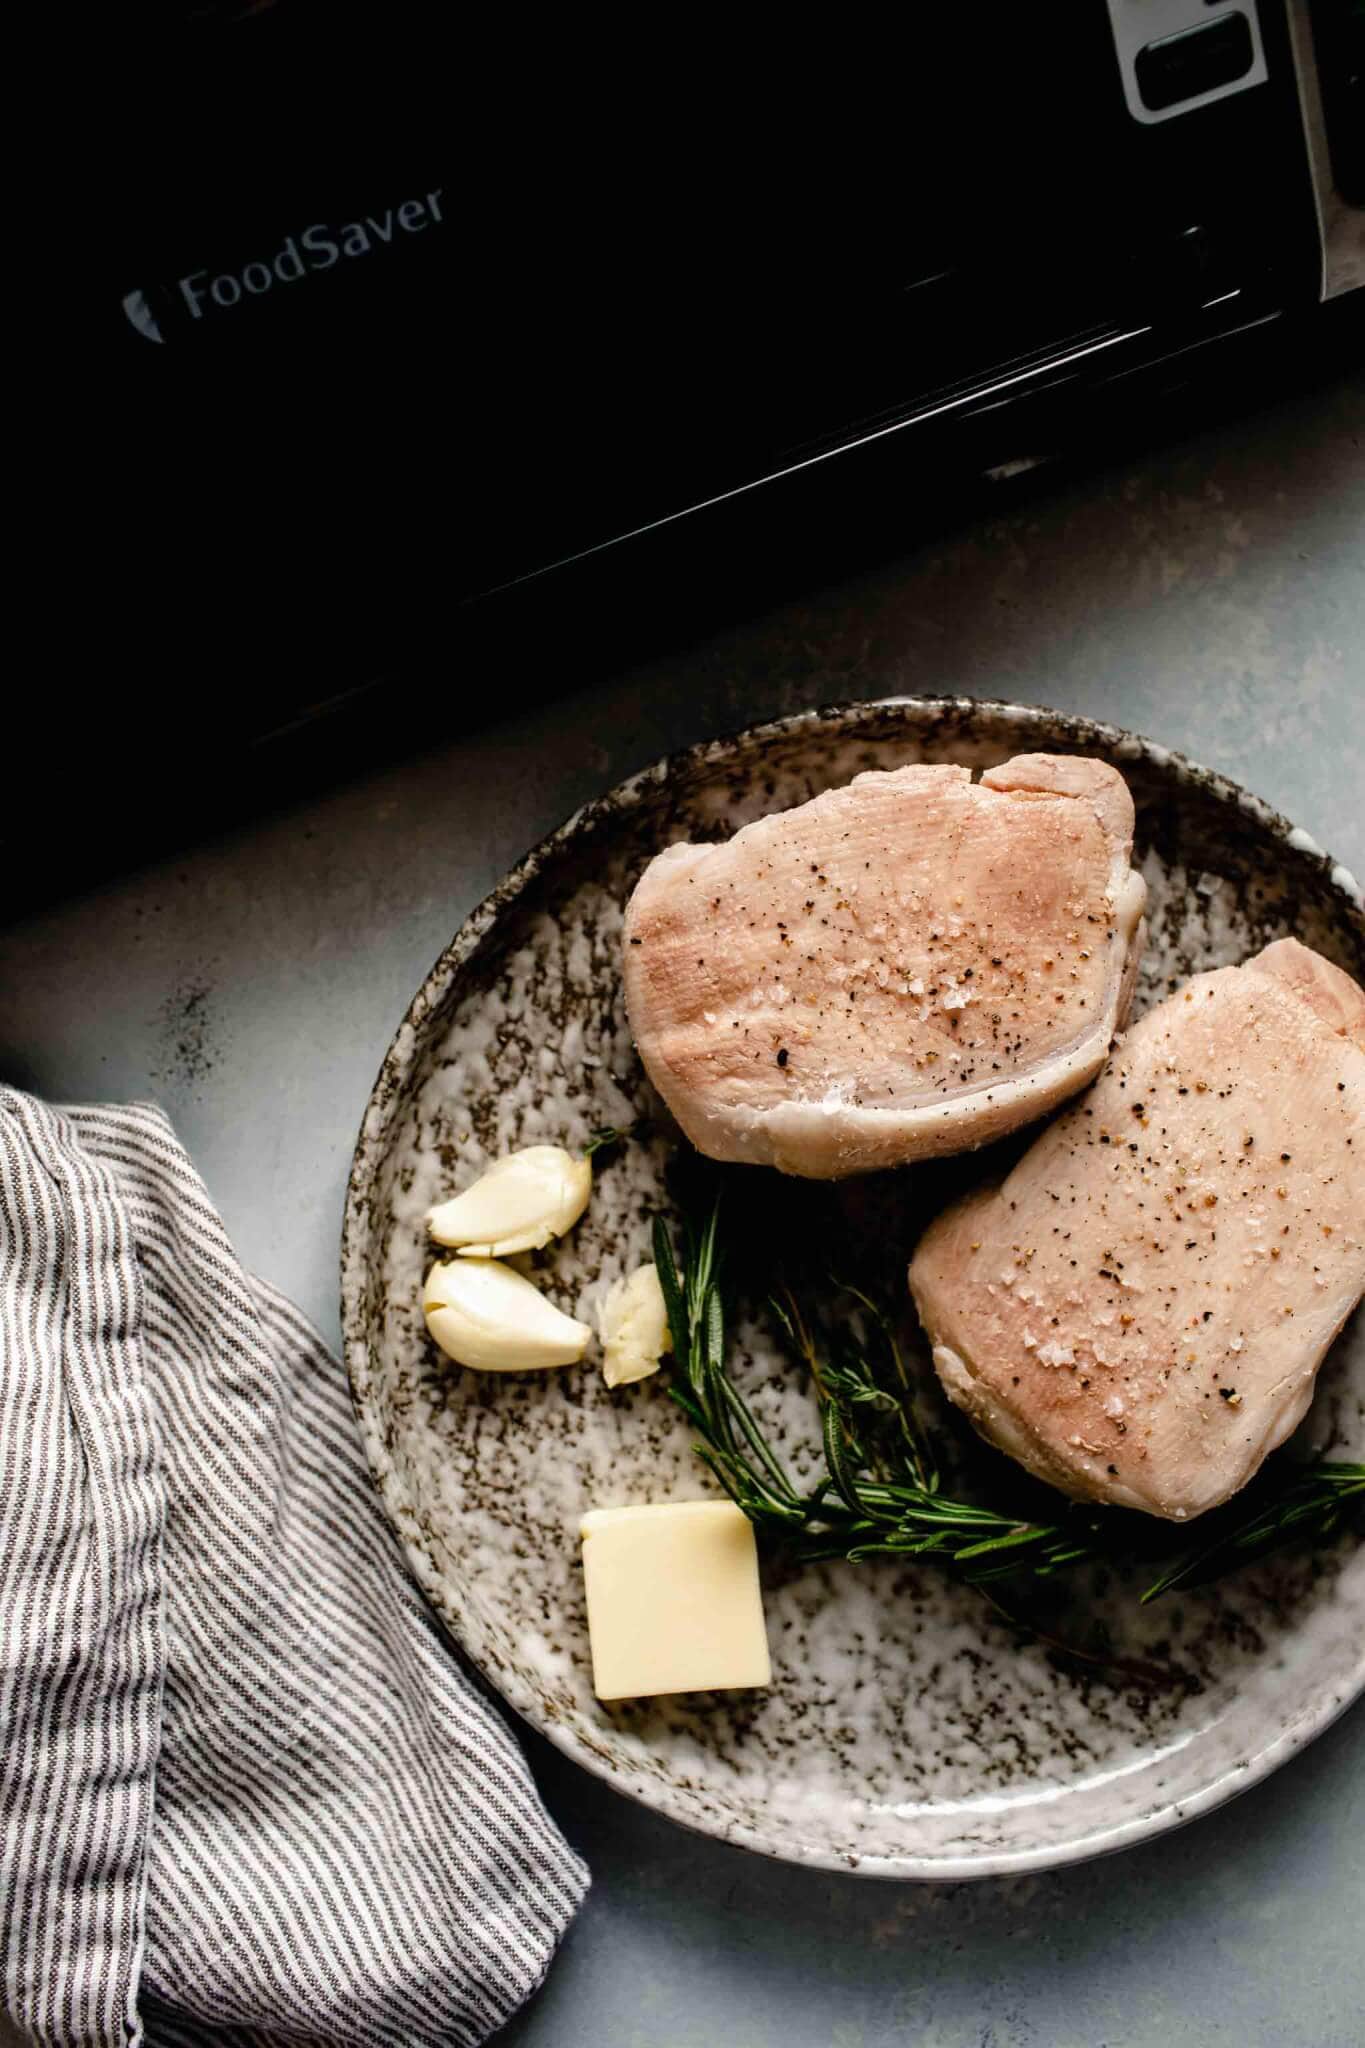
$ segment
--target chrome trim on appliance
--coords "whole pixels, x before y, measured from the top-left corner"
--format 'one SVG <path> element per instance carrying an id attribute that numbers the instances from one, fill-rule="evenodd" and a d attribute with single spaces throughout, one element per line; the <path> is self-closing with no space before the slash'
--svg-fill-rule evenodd
<path id="1" fill-rule="evenodd" d="M 1320 298 L 1325 301 L 1365 286 L 1365 211 L 1348 205 L 1335 187 L 1322 103 L 1314 39 L 1308 0 L 1288 0 L 1287 15 L 1299 101 L 1304 123 L 1321 247 Z"/>
<path id="2" fill-rule="evenodd" d="M 1255 0 L 1193 0 L 1106 0 L 1125 99 L 1131 118 L 1149 127 L 1177 118 L 1265 82 L 1268 74 Z M 1138 84 L 1138 60 L 1145 49 L 1212 26 L 1228 16 L 1241 16 L 1246 23 L 1252 56 L 1249 67 L 1233 79 L 1160 108 L 1147 106 Z"/>
<path id="3" fill-rule="evenodd" d="M 976 405 L 1031 379 L 1045 379 L 1102 350 L 1112 349 L 1153 332 L 1150 323 L 1111 333 L 1086 345 L 1035 362 L 1015 373 L 927 400 L 873 429 L 856 432 L 808 455 L 784 463 L 746 481 L 590 545 L 478 593 L 479 598 L 495 596 L 602 553 L 620 544 L 668 527 L 699 512 L 706 511 L 895 434 L 917 424 Z"/>

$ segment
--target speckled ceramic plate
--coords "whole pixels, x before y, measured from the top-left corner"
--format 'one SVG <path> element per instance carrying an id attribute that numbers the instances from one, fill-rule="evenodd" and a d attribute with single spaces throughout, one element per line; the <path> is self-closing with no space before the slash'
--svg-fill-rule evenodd
<path id="1" fill-rule="evenodd" d="M 460 1645 L 509 1701 L 568 1754 L 633 1796 L 690 1826 L 784 1858 L 905 1878 L 956 1879 L 1065 1862 L 1166 1830 L 1256 1781 L 1323 1728 L 1365 1684 L 1365 1554 L 1346 1539 L 1320 1554 L 1282 1555 L 1202 1593 L 1138 1607 L 1139 1576 L 1109 1571 L 1075 1580 L 1042 1625 L 1102 1661 L 1082 1663 L 1015 1629 L 976 1592 L 901 1561 L 790 1570 L 764 1565 L 775 1683 L 769 1693 L 693 1696 L 607 1707 L 592 1696 L 576 1529 L 585 1508 L 708 1493 L 661 1377 L 609 1394 L 595 1365 L 543 1375 L 481 1376 L 449 1366 L 426 1339 L 419 1307 L 424 1211 L 508 1148 L 538 1141 L 580 1146 L 597 1125 L 638 1123 L 636 1136 L 603 1162 L 589 1212 L 538 1273 L 551 1297 L 588 1321 L 610 1280 L 648 1255 L 649 1227 L 682 1147 L 642 1078 L 623 1012 L 618 965 L 622 905 L 647 858 L 677 837 L 716 837 L 868 769 L 924 760 L 983 766 L 1023 750 L 1087 751 L 1115 762 L 1133 789 L 1153 927 L 1139 1002 L 1149 1004 L 1186 973 L 1233 961 L 1290 930 L 1365 978 L 1365 919 L 1354 880 L 1262 802 L 1161 748 L 1108 727 L 1018 706 L 944 700 L 872 704 L 797 717 L 691 751 L 638 776 L 589 806 L 527 857 L 461 928 L 415 998 L 380 1073 L 356 1149 L 342 1249 L 347 1362 L 374 1478 L 420 1582 Z M 903 1300 L 905 1258 L 916 1223 L 979 1159 L 815 1189 L 742 1167 L 743 1211 L 807 1200 L 814 1223 L 868 1253 L 889 1299 Z M 808 1396 L 761 1320 L 740 1324 L 744 1380 L 770 1429 L 799 1464 L 813 1427 Z M 1325 1366 L 1307 1434 L 1355 1458 L 1365 1452 L 1365 1348 L 1359 1316 Z M 961 1435 L 920 1352 L 927 1406 L 972 1480 L 1013 1485 L 1013 1468 Z"/>

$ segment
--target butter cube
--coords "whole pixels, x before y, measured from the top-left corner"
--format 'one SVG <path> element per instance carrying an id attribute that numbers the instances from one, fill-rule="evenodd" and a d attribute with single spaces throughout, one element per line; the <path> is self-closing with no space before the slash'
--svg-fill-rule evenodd
<path id="1" fill-rule="evenodd" d="M 596 1696 L 605 1700 L 707 1690 L 768 1686 L 771 1676 L 752 1523 L 731 1501 L 704 1501 L 591 1510 L 581 1523 L 589 1631 Z"/>

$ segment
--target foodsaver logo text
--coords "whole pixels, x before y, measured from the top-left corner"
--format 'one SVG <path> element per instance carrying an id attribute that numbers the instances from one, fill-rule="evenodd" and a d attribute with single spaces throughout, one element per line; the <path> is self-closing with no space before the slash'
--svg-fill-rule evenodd
<path id="1" fill-rule="evenodd" d="M 239 268 L 214 273 L 202 268 L 179 278 L 176 283 L 191 317 L 198 321 L 292 283 L 303 282 L 312 274 L 328 270 L 444 224 L 442 205 L 443 187 L 343 224 L 315 223 L 288 235 L 270 259 L 248 261 Z"/>

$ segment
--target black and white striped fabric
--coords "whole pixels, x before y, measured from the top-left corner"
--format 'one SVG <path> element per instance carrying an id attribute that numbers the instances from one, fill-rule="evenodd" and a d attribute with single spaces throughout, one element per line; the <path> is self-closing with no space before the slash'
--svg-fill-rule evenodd
<path id="1" fill-rule="evenodd" d="M 242 1272 L 204 1189 L 165 1119 L 155 1108 L 58 1110 L 0 1088 L 0 1922 L 6 2011 L 31 2035 L 55 2043 L 169 2042 L 477 2043 L 499 2026 L 539 1982 L 587 1885 L 587 1872 L 547 1820 L 511 1735 L 462 1675 L 407 1575 L 369 1484 L 341 1368 L 286 1300 Z"/>

